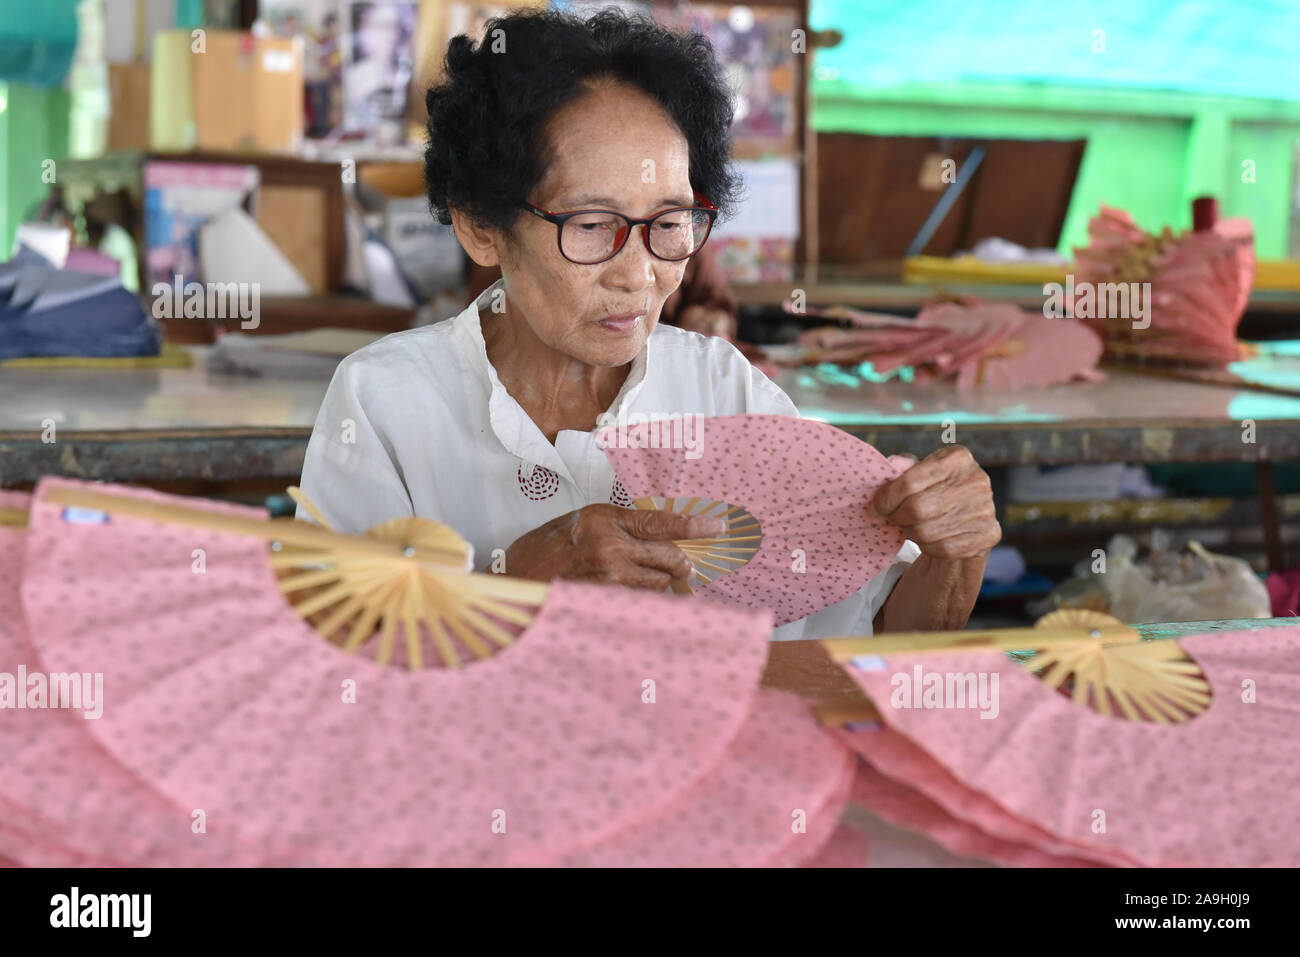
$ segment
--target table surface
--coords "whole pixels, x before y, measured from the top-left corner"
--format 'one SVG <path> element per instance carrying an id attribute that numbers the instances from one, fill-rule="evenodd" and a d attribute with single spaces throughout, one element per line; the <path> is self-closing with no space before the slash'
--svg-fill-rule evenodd
<path id="1" fill-rule="evenodd" d="M 832 366 L 781 371 L 777 379 L 805 416 L 833 423 L 889 453 L 930 454 L 948 437 L 968 446 L 983 465 L 1046 464 L 1130 461 L 1257 461 L 1300 457 L 1300 396 L 1111 372 L 1106 381 L 1009 392 L 958 389 L 955 385 L 865 381 Z M 105 479 L 295 477 L 327 383 L 324 379 L 272 380 L 208 373 L 201 346 L 190 369 L 106 369 L 0 368 L 0 484 L 19 484 L 49 472 Z M 1270 358 L 1252 370 L 1262 380 L 1291 381 L 1300 359 Z M 59 442 L 41 442 L 42 430 L 52 421 Z M 1255 443 L 1243 441 L 1245 419 L 1255 421 Z"/>

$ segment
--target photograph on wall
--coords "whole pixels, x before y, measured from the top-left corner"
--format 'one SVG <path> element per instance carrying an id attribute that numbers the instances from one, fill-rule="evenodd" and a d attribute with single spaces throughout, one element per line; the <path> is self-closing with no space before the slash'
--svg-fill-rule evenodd
<path id="1" fill-rule="evenodd" d="M 343 31 L 340 16 L 341 4 L 336 0 L 261 0 L 260 13 L 274 35 L 287 38 L 301 37 L 304 45 L 305 135 L 317 139 L 326 137 L 341 127 L 343 116 L 342 77 L 343 48 L 342 43 Z"/>
<path id="2" fill-rule="evenodd" d="M 798 118 L 797 99 L 800 63 L 792 48 L 792 35 L 798 24 L 795 10 L 765 9 L 741 6 L 681 5 L 659 3 L 654 6 L 655 19 L 674 29 L 699 32 L 709 39 L 732 90 L 736 92 L 736 108 L 732 132 L 738 156 L 756 156 L 771 152 L 791 155 L 795 150 Z"/>
<path id="3" fill-rule="evenodd" d="M 348 32 L 344 40 L 343 77 L 344 107 L 344 125 L 349 130 L 360 130 L 387 139 L 400 139 L 413 73 L 418 4 L 403 0 L 346 3 L 344 14 Z"/>

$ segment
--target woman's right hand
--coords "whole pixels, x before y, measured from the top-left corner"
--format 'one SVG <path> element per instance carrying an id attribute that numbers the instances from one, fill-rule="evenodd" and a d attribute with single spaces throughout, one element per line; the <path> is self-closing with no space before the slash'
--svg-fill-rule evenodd
<path id="1" fill-rule="evenodd" d="M 722 537 L 726 523 L 720 518 L 688 517 L 671 511 L 630 509 L 607 504 L 590 505 L 561 516 L 521 536 L 506 551 L 504 573 L 510 576 L 545 581 L 560 579 L 612 583 L 658 591 L 666 590 L 674 579 L 687 579 L 693 566 L 673 540 Z"/>

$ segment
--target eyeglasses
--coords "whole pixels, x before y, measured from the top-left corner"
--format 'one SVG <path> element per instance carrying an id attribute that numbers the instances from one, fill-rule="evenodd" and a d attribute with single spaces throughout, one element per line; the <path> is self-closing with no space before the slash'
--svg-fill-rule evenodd
<path id="1" fill-rule="evenodd" d="M 565 212 L 545 211 L 521 201 L 520 207 L 557 226 L 557 246 L 565 260 L 582 265 L 595 265 L 611 259 L 621 251 L 634 228 L 644 226 L 643 239 L 649 252 L 660 259 L 675 262 L 690 258 L 704 245 L 719 211 L 709 200 L 696 192 L 697 207 L 672 207 L 646 219 L 636 219 L 608 210 L 581 210 Z"/>

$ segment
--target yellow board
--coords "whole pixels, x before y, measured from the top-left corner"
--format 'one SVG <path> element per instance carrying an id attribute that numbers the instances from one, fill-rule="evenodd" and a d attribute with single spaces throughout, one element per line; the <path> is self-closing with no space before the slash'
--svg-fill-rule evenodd
<path id="1" fill-rule="evenodd" d="M 1055 266 L 1037 263 L 987 263 L 968 256 L 955 258 L 924 256 L 915 256 L 903 260 L 902 278 L 904 282 L 918 284 L 948 283 L 1041 285 L 1050 282 L 1065 283 L 1066 274 L 1073 269 L 1072 265 Z M 1261 260 L 1257 262 L 1253 290 L 1300 291 L 1300 260 Z"/>
<path id="2" fill-rule="evenodd" d="M 155 356 L 121 357 L 89 357 L 69 356 L 47 357 L 29 357 L 0 360 L 0 367 L 31 368 L 81 368 L 114 369 L 155 368 L 189 368 L 193 361 L 188 350 L 178 345 L 164 344 L 161 353 Z"/>
<path id="3" fill-rule="evenodd" d="M 904 282 L 923 284 L 940 282 L 1038 285 L 1049 282 L 1064 283 L 1066 273 L 1070 267 L 1037 263 L 987 263 L 968 256 L 956 258 L 915 256 L 903 260 L 902 278 Z"/>
<path id="4" fill-rule="evenodd" d="M 1300 260 L 1262 260 L 1257 262 L 1254 289 L 1300 291 Z"/>

